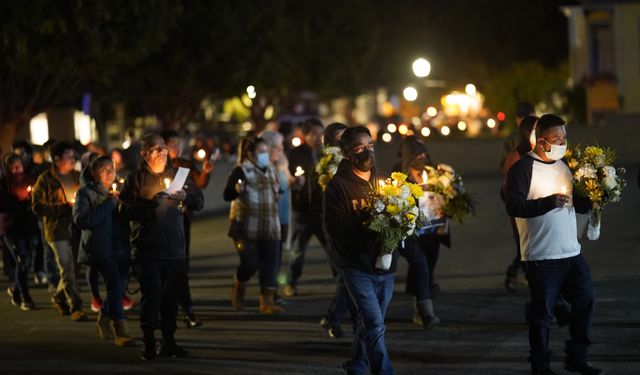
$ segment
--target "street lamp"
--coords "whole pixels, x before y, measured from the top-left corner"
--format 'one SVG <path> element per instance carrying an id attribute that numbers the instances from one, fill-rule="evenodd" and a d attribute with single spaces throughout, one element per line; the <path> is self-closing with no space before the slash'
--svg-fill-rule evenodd
<path id="1" fill-rule="evenodd" d="M 411 102 L 416 100 L 418 96 L 418 93 L 415 87 L 409 86 L 403 90 L 403 95 L 404 99 Z"/>
<path id="2" fill-rule="evenodd" d="M 413 62 L 412 67 L 415 76 L 420 78 L 424 78 L 428 76 L 430 73 L 431 67 L 429 61 L 423 58 L 418 58 Z"/>

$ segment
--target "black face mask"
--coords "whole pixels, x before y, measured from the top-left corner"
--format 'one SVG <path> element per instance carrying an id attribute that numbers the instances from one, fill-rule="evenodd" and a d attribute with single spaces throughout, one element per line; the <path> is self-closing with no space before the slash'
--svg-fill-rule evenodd
<path id="1" fill-rule="evenodd" d="M 363 172 L 367 172 L 371 170 L 375 164 L 375 156 L 373 151 L 368 150 L 364 150 L 364 151 L 356 154 L 352 154 L 352 163 L 356 169 Z"/>

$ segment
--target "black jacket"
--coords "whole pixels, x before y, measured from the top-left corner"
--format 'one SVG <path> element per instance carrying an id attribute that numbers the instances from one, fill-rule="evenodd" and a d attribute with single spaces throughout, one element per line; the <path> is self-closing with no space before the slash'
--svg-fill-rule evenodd
<path id="1" fill-rule="evenodd" d="M 386 274 L 395 272 L 398 252 L 394 250 L 392 264 L 389 270 L 380 270 L 375 268 L 375 263 L 380 251 L 376 233 L 366 228 L 364 222 L 367 218 L 365 213 L 362 209 L 367 203 L 368 194 L 372 191 L 372 185 L 376 180 L 376 174 L 372 173 L 371 181 L 365 181 L 355 175 L 350 164 L 347 160 L 343 160 L 338 166 L 338 170 L 326 188 L 324 195 L 324 226 L 330 238 L 331 246 L 330 252 L 333 262 L 341 268 L 348 267 L 355 268 L 363 272 L 374 274 Z"/>
<path id="2" fill-rule="evenodd" d="M 163 174 L 156 174 L 151 171 L 144 160 L 140 168 L 129 175 L 126 179 L 120 195 L 121 205 L 120 210 L 130 222 L 131 235 L 130 233 L 132 255 L 133 259 L 182 259 L 186 258 L 183 210 L 179 209 L 179 202 L 171 199 L 164 193 L 165 187 L 164 182 L 165 178 L 173 179 L 175 174 L 168 164 Z M 202 208 L 204 201 L 202 193 L 189 177 L 183 189 L 188 193 L 184 203 L 185 208 L 197 211 Z"/>
<path id="3" fill-rule="evenodd" d="M 8 230 L 8 235 L 12 238 L 22 238 L 30 240 L 34 236 L 38 235 L 38 226 L 36 217 L 31 209 L 31 202 L 28 196 L 28 186 L 34 186 L 34 180 L 26 174 L 20 181 L 15 182 L 13 187 L 8 175 L 4 175 L 0 180 L 0 212 L 9 214 L 12 223 Z M 22 199 L 15 194 L 15 190 L 19 190 L 20 194 L 24 194 Z"/>
<path id="4" fill-rule="evenodd" d="M 289 151 L 287 156 L 289 163 L 289 169 L 292 176 L 294 175 L 299 165 L 305 172 L 305 183 L 299 190 L 295 189 L 291 189 L 292 199 L 292 210 L 296 212 L 312 212 L 320 214 L 322 210 L 322 190 L 318 183 L 315 168 L 320 156 L 319 151 L 313 151 L 307 144 L 303 144 Z"/>

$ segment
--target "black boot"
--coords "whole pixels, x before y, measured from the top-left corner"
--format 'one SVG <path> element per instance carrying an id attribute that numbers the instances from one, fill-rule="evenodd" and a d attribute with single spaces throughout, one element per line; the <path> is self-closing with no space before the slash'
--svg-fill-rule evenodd
<path id="1" fill-rule="evenodd" d="M 156 350 L 156 342 L 153 330 L 143 331 L 143 338 L 144 348 L 141 354 L 141 359 L 145 361 L 151 361 L 155 359 L 157 353 Z"/>
<path id="2" fill-rule="evenodd" d="M 439 317 L 435 315 L 433 307 L 433 303 L 431 299 L 415 301 L 415 306 L 418 313 L 421 319 L 422 325 L 425 330 L 431 330 L 436 328 L 440 323 Z"/>
<path id="3" fill-rule="evenodd" d="M 195 314 L 193 310 L 193 306 L 187 306 L 186 308 L 184 321 L 188 329 L 189 328 L 196 328 L 202 326 L 202 322 L 196 318 Z"/>
<path id="4" fill-rule="evenodd" d="M 181 358 L 188 357 L 190 352 L 178 346 L 174 339 L 173 334 L 163 334 L 163 338 L 160 350 L 158 351 L 158 355 L 162 357 Z"/>

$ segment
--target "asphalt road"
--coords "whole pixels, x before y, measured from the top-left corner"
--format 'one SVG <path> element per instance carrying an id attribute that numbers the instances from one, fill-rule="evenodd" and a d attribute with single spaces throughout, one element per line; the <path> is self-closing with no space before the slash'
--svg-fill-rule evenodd
<path id="1" fill-rule="evenodd" d="M 336 340 L 326 337 L 318 322 L 328 306 L 333 290 L 330 271 L 323 252 L 315 240 L 310 248 L 298 296 L 288 300 L 285 313 L 278 316 L 263 316 L 257 312 L 258 280 L 253 280 L 248 290 L 248 312 L 236 313 L 230 309 L 230 290 L 237 259 L 230 241 L 226 236 L 227 218 L 218 216 L 198 219 L 193 228 L 191 283 L 197 314 L 205 323 L 200 329 L 186 329 L 182 324 L 175 337 L 193 355 L 188 359 L 159 359 L 150 364 L 138 359 L 141 348 L 120 348 L 96 338 L 95 313 L 90 314 L 91 322 L 77 323 L 59 315 L 49 306 L 46 289 L 32 288 L 38 310 L 24 313 L 11 305 L 6 294 L 7 280 L 0 279 L 3 292 L 0 298 L 0 374 L 34 373 L 43 374 L 81 373 L 94 374 L 169 373 L 184 374 L 341 374 L 340 364 L 349 357 L 350 338 Z M 410 323 L 410 298 L 403 292 L 406 263 L 402 261 L 397 275 L 395 293 L 387 315 L 387 342 L 397 374 L 528 374 L 528 332 L 522 314 L 528 292 L 523 284 L 516 293 L 507 293 L 503 287 L 504 273 L 514 251 L 507 218 L 497 192 L 500 179 L 497 174 L 467 176 L 466 183 L 476 198 L 477 215 L 462 224 L 452 224 L 454 249 L 442 249 L 435 277 L 443 290 L 434 302 L 442 323 L 437 330 L 428 332 Z M 640 239 L 640 190 L 631 182 L 621 203 L 610 205 L 604 213 L 602 235 L 598 241 L 584 241 L 583 251 L 591 266 L 597 298 L 592 330 L 591 362 L 613 374 L 637 374 L 640 369 Z M 551 331 L 552 367 L 562 374 L 563 344 L 568 337 L 568 328 L 559 329 L 554 325 Z M 137 305 L 129 314 L 132 332 L 140 340 Z M 85 287 L 83 298 L 90 300 Z"/>

